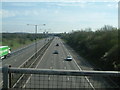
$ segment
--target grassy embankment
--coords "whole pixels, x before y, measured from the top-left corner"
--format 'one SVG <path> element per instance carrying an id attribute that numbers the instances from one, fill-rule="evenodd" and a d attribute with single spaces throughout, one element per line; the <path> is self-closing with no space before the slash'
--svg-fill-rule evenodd
<path id="1" fill-rule="evenodd" d="M 12 50 L 16 50 L 15 49 L 23 47 L 32 43 L 35 42 L 35 35 L 33 34 L 29 34 L 25 33 L 27 34 L 15 33 L 3 33 L 2 36 L 2 45 L 6 45 L 9 46 Z M 36 40 L 40 40 L 42 37 L 42 35 L 37 35 L 36 38 Z"/>

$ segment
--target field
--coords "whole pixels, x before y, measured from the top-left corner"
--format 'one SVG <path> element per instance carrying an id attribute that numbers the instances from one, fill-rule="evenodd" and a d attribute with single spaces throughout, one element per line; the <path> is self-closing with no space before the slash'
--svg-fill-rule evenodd
<path id="1" fill-rule="evenodd" d="M 24 46 L 29 44 L 35 42 L 35 38 L 36 40 L 40 40 L 42 38 L 42 34 L 36 34 L 38 35 L 33 34 L 23 33 L 3 33 L 2 36 L 2 45 L 7 45 L 8 46 L 13 50 L 17 49 L 18 48 L 24 47 Z"/>

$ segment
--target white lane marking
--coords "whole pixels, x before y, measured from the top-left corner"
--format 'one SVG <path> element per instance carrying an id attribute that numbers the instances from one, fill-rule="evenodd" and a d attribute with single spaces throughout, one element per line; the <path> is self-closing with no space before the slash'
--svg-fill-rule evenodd
<path id="1" fill-rule="evenodd" d="M 51 79 L 49 75 L 49 81 Z"/>
<path id="2" fill-rule="evenodd" d="M 50 69 L 53 69 L 53 67 L 50 67 Z"/>
<path id="3" fill-rule="evenodd" d="M 1 81 L 0 84 L 0 88 L 1 88 L 3 81 Z"/>
<path id="4" fill-rule="evenodd" d="M 68 76 L 67 80 L 68 78 L 68 82 L 70 80 Z"/>
<path id="5" fill-rule="evenodd" d="M 24 89 L 26 86 L 26 85 L 29 81 L 32 76 L 32 73 L 26 82 L 23 87 Z M 47 52 L 45 52 L 42 57 L 40 61 L 38 63 L 35 68 L 36 69 L 40 63 L 43 59 L 43 58 L 46 53 Z M 44 45 L 43 44 L 43 46 L 44 46 Z M 48 48 L 47 47 L 47 49 L 48 49 Z M 39 56 L 38 55 L 38 57 L 39 57 Z M 36 59 L 37 59 L 37 58 L 36 57 Z"/>
<path id="6" fill-rule="evenodd" d="M 36 66 L 35 69 L 39 67 L 38 66 L 43 59 L 43 58 L 47 52 L 49 48 L 50 48 L 52 44 L 50 44 L 50 45 L 45 52 L 41 58 L 41 59 Z M 24 89 L 26 85 L 29 81 L 32 76 L 33 75 L 31 75 L 26 82 L 23 87 Z"/>
<path id="7" fill-rule="evenodd" d="M 25 62 L 24 62 L 17 68 L 20 68 L 23 64 L 28 61 L 29 57 L 26 61 L 25 59 Z M 3 82 L 2 80 L 0 83 L 0 86 Z M 43 45 L 39 50 L 45 45 L 43 43 Z M 16 61 L 16 60 L 17 59 L 13 60 Z M 28 47 L 30 46 L 25 46 Z M 22 48 L 23 49 L 26 47 Z M 31 56 L 32 57 L 34 54 Z M 40 40 L 39 42 L 41 42 Z M 17 51 L 19 51 L 18 49 Z M 38 43 L 38 42 L 37 41 L 37 43 Z M 31 44 L 31 46 L 32 46 L 32 45 Z"/>
<path id="8" fill-rule="evenodd" d="M 29 59 L 35 55 L 35 53 L 30 57 L 17 68 L 19 68 L 25 64 Z M 44 45 L 37 51 L 38 52 Z"/>
<path id="9" fill-rule="evenodd" d="M 14 61 L 16 62 L 16 58 Z"/>
<path id="10" fill-rule="evenodd" d="M 24 63 L 20 65 L 19 68 L 27 61 L 28 61 L 29 57 L 25 62 L 22 62 Z M 45 45 L 43 44 L 37 52 Z M 41 40 L 36 43 L 40 42 L 38 43 L 43 42 Z M 31 56 L 32 57 L 35 53 Z M 43 40 L 43 39 L 42 38 L 42 40 Z"/>
<path id="11" fill-rule="evenodd" d="M 95 90 L 94 86 L 92 84 L 86 75 L 85 78 L 90 85 L 93 89 L 94 90 Z M 73 57 L 73 60 L 79 69 L 81 72 L 82 70 Z M 68 51 L 69 55 L 71 55 L 72 56 L 68 50 L 67 51 L 67 47 L 66 49 L 64 45 L 63 46 L 67 53 Z M 61 42 L 62 42 L 62 41 L 61 40 Z"/>
<path id="12" fill-rule="evenodd" d="M 0 83 L 0 86 L 3 82 L 2 80 Z"/>
<path id="13" fill-rule="evenodd" d="M 92 84 L 88 78 L 89 77 L 85 76 L 86 79 L 92 88 L 95 90 L 94 86 Z M 82 70 L 73 57 L 73 60 L 76 64 L 80 71 L 82 71 Z"/>
<path id="14" fill-rule="evenodd" d="M 73 57 L 73 60 L 79 69 L 81 72 L 82 70 L 77 63 Z"/>
<path id="15" fill-rule="evenodd" d="M 16 85 L 20 80 L 24 75 L 24 73 L 19 79 L 18 81 L 17 79 L 17 82 L 13 85 L 13 89 Z"/>

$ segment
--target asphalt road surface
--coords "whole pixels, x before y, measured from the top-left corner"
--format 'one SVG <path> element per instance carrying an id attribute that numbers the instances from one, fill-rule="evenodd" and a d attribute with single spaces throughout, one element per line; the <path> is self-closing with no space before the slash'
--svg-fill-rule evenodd
<path id="1" fill-rule="evenodd" d="M 45 69 L 53 69 L 70 70 L 81 70 L 79 71 L 86 70 L 93 70 L 93 67 L 86 61 L 82 58 L 76 53 L 75 53 L 73 49 L 72 49 L 68 46 L 64 44 L 64 43 L 60 38 L 56 37 L 51 44 L 44 54 L 39 62 L 36 67 L 36 68 Z M 92 88 L 90 89 L 95 90 L 97 88 L 110 88 L 111 86 L 105 81 L 103 77 L 89 76 L 66 76 L 48 75 L 35 75 L 31 74 L 26 82 L 26 84 L 22 87 L 25 88 L 57 88 Z M 65 61 L 65 58 L 69 55 L 70 55 L 74 58 L 73 59 L 72 61 Z M 56 49 L 58 52 L 58 54 L 53 54 L 53 53 Z M 60 46 L 56 46 L 57 42 L 59 45 Z"/>
<path id="2" fill-rule="evenodd" d="M 11 65 L 13 67 L 21 67 L 19 66 L 23 63 L 31 56 L 36 52 L 35 45 L 35 43 L 32 44 L 23 48 L 19 49 L 15 51 L 14 50 L 10 57 L 8 57 L 5 59 L 3 59 L 2 64 L 2 66 L 7 65 Z M 45 46 L 45 43 L 49 42 L 45 39 L 41 39 L 43 40 L 38 41 L 37 46 L 37 50 L 39 50 L 44 44 Z"/>
<path id="3" fill-rule="evenodd" d="M 19 49 L 15 51 L 12 51 L 12 52 L 11 56 L 7 57 L 7 58 L 2 60 L 2 62 L 0 61 L 1 66 L 0 64 L 1 67 L 7 65 L 11 65 L 13 67 L 19 67 L 28 59 L 34 54 L 36 49 L 35 48 L 35 43 L 33 43 L 25 47 Z M 48 39 L 50 40 L 51 38 L 47 38 L 45 39 L 41 39 L 41 40 L 37 42 L 37 50 L 38 50 L 48 42 Z M 2 86 L 2 75 L 0 75 L 0 89 Z"/>

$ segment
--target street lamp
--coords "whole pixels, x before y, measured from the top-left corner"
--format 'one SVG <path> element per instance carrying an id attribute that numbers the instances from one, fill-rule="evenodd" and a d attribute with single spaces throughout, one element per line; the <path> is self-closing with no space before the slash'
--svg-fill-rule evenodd
<path id="1" fill-rule="evenodd" d="M 45 40 L 44 44 L 48 42 L 49 41 L 48 34 L 49 31 L 48 32 L 47 29 L 45 29 L 43 35 L 44 33 Z M 48 31 L 49 29 L 50 30 L 49 28 Z"/>
<path id="2" fill-rule="evenodd" d="M 36 52 L 35 56 L 37 59 L 37 39 L 36 41 L 37 34 L 37 30 L 38 26 L 44 25 L 43 26 L 47 25 L 45 24 L 39 24 L 41 25 L 34 24 L 28 24 L 26 25 L 35 26 L 35 36 L 36 34 L 35 41 L 35 52 Z"/>

